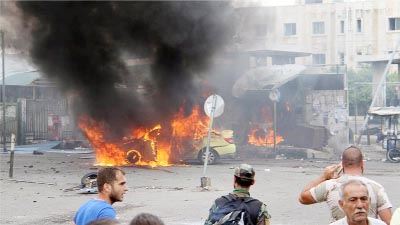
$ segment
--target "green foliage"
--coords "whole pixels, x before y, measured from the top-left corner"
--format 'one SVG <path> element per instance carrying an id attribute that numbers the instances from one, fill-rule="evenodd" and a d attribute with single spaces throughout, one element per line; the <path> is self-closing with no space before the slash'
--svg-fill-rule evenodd
<path id="1" fill-rule="evenodd" d="M 399 84 L 390 84 L 390 82 L 399 82 L 398 75 L 396 72 L 392 72 L 387 75 L 387 81 L 389 84 L 387 85 L 386 94 L 387 102 L 387 106 L 399 106 L 399 100 L 398 96 L 400 88 Z"/>
<path id="2" fill-rule="evenodd" d="M 364 69 L 357 71 L 349 70 L 347 73 L 348 78 L 349 96 L 349 115 L 355 115 L 356 110 L 358 115 L 365 115 L 372 101 L 372 72 L 369 67 Z M 387 80 L 386 97 L 388 106 L 393 105 L 398 105 L 398 91 L 400 86 L 397 84 L 390 84 L 390 82 L 398 82 L 398 74 L 394 72 L 387 75 Z"/>
<path id="3" fill-rule="evenodd" d="M 349 115 L 355 115 L 356 110 L 358 115 L 365 115 L 371 103 L 372 99 L 372 84 L 371 86 L 372 78 L 372 73 L 369 68 L 365 69 L 365 68 L 358 71 L 350 70 L 347 72 L 349 92 Z"/>

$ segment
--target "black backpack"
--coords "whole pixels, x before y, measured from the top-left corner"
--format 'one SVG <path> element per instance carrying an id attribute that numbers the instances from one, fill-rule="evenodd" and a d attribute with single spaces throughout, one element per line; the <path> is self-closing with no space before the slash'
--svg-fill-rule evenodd
<path id="1" fill-rule="evenodd" d="M 236 198 L 228 195 L 218 198 L 215 203 L 218 209 L 210 214 L 209 219 L 214 225 L 256 225 L 259 211 L 262 204 L 259 200 L 249 197 L 241 198 Z"/>

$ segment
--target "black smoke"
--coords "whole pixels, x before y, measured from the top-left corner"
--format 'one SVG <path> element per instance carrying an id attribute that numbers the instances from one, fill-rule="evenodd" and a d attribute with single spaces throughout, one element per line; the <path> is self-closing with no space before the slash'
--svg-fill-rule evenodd
<path id="1" fill-rule="evenodd" d="M 24 15 L 24 19 L 32 34 L 31 53 L 33 60 L 47 76 L 58 80 L 63 90 L 77 99 L 75 106 L 77 116 L 86 114 L 97 120 L 106 122 L 114 134 L 123 134 L 125 129 L 134 126 L 148 125 L 168 118 L 176 112 L 181 105 L 185 104 L 188 109 L 196 102 L 199 95 L 197 86 L 193 78 L 205 71 L 216 51 L 220 50 L 232 35 L 232 9 L 228 1 L 187 1 L 177 2 L 173 1 L 159 2 L 83 2 L 79 1 L 61 2 L 26 2 L 17 2 Z M 145 100 L 137 94 L 135 84 L 126 86 L 126 81 L 138 75 L 131 73 L 124 60 L 126 57 L 149 58 L 153 62 L 150 67 L 150 78 L 147 87 L 151 87 L 150 93 Z"/>

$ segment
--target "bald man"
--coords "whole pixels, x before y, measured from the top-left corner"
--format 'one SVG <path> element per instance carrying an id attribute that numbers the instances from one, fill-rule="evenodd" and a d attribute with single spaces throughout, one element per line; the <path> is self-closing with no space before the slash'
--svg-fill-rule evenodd
<path id="1" fill-rule="evenodd" d="M 362 153 L 360 149 L 355 146 L 351 146 L 343 151 L 341 166 L 343 167 L 343 175 L 339 177 L 335 172 L 341 165 L 333 165 L 326 167 L 323 174 L 304 188 L 300 195 L 299 199 L 300 203 L 307 205 L 326 201 L 331 212 L 332 222 L 345 217 L 345 215 L 338 202 L 340 201 L 339 190 L 341 185 L 351 179 L 359 179 L 367 185 L 371 201 L 368 214 L 373 218 L 379 218 L 389 225 L 392 214 L 391 210 L 392 206 L 386 193 L 382 185 L 370 179 L 363 177 L 364 165 Z"/>

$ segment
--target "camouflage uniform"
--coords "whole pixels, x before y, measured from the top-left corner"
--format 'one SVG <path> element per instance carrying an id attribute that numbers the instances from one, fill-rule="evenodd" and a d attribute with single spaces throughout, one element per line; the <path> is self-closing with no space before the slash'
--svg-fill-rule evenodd
<path id="1" fill-rule="evenodd" d="M 235 171 L 234 176 L 242 179 L 249 180 L 253 180 L 255 174 L 254 170 L 251 166 L 246 164 L 243 164 L 238 167 L 235 168 Z M 257 223 L 254 225 L 268 225 L 270 224 L 270 220 L 269 220 L 271 217 L 267 210 L 267 205 L 261 202 L 261 205 L 259 211 L 258 209 L 258 214 Z M 235 189 L 232 193 L 228 194 L 234 199 L 239 198 L 246 198 L 250 197 L 250 193 L 246 190 L 240 189 Z M 209 211 L 209 215 L 213 214 L 213 213 L 218 211 L 218 207 L 216 203 L 216 201 L 214 201 L 214 203 L 210 209 Z M 204 225 L 212 225 L 213 223 L 210 219 L 210 215 L 206 220 Z"/>
<path id="2" fill-rule="evenodd" d="M 271 218 L 270 214 L 268 213 L 266 204 L 263 203 L 260 208 L 259 211 L 258 215 L 257 224 L 255 225 L 269 225 L 270 223 L 269 219 Z M 250 196 L 249 192 L 245 191 L 247 192 L 243 193 L 243 190 L 235 190 L 229 194 L 234 196 L 234 198 L 243 198 L 250 197 Z M 215 202 L 214 203 L 210 209 L 210 214 L 218 210 L 218 209 Z M 205 222 L 205 224 L 203 225 L 210 225 L 214 224 L 208 218 Z M 239 192 L 241 193 L 236 193 Z"/>

